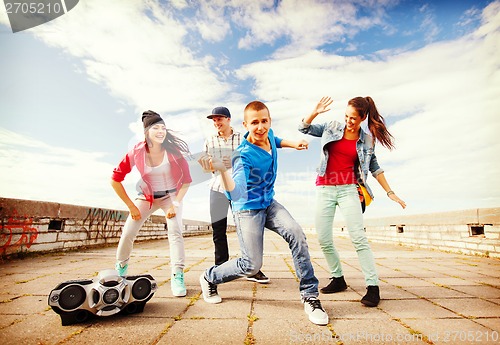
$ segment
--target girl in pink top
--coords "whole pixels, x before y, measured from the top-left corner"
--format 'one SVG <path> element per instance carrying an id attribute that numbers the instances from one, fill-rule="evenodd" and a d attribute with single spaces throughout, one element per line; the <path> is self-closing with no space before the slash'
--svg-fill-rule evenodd
<path id="1" fill-rule="evenodd" d="M 111 183 L 113 188 L 129 209 L 130 213 L 124 225 L 116 256 L 116 268 L 121 276 L 126 276 L 128 267 L 128 263 L 136 235 L 146 220 L 152 213 L 161 208 L 165 212 L 170 248 L 170 257 L 172 273 L 171 288 L 174 296 L 186 296 L 183 271 L 185 258 L 182 231 L 182 201 L 192 180 L 189 171 L 188 164 L 183 155 L 189 154 L 189 149 L 186 143 L 172 134 L 170 130 L 166 129 L 164 121 L 159 114 L 150 110 L 143 113 L 142 118 L 145 135 L 145 140 L 135 145 L 133 149 L 128 152 L 113 172 Z M 139 197 L 132 201 L 123 187 L 122 182 L 135 165 L 142 177 L 137 186 Z"/>

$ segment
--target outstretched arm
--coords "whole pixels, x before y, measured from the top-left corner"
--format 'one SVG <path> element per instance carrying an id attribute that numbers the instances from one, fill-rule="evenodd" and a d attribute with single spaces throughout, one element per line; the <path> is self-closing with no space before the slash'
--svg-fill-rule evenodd
<path id="1" fill-rule="evenodd" d="M 312 122 L 316 117 L 318 115 L 322 113 L 326 112 L 330 110 L 329 106 L 334 102 L 331 98 L 332 97 L 325 96 L 327 97 L 322 97 L 321 99 L 316 106 L 311 114 L 305 117 L 303 121 L 307 124 L 311 124 Z"/>
<path id="2" fill-rule="evenodd" d="M 399 203 L 403 209 L 406 207 L 406 203 L 397 196 L 391 189 L 385 177 L 384 173 L 381 173 L 376 176 L 376 179 L 384 190 L 386 191 L 388 197 L 395 202 Z"/>
<path id="3" fill-rule="evenodd" d="M 293 148 L 297 150 L 307 150 L 308 148 L 308 143 L 306 140 L 294 141 L 283 139 L 281 142 L 281 147 L 284 148 Z"/>

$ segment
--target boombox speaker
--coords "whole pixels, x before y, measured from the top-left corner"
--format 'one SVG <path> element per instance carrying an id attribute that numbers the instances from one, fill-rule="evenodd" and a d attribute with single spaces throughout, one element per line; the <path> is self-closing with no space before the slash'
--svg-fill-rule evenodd
<path id="1" fill-rule="evenodd" d="M 120 277 L 116 270 L 105 270 L 100 272 L 95 279 L 72 280 L 61 283 L 54 289 L 51 292 L 48 298 L 48 305 L 61 317 L 61 321 L 63 326 L 86 321 L 95 316 L 110 316 L 118 313 L 125 314 L 130 314 L 143 312 L 146 302 L 150 300 L 157 289 L 157 284 L 154 278 L 150 275 L 141 275 Z"/>

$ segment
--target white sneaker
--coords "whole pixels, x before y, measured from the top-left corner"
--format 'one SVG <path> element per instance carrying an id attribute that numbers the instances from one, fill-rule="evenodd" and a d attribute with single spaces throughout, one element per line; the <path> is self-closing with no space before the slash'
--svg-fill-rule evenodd
<path id="1" fill-rule="evenodd" d="M 309 297 L 302 300 L 304 304 L 304 309 L 306 313 L 309 317 L 309 320 L 313 323 L 319 325 L 328 325 L 329 318 L 327 314 L 324 310 L 321 304 L 320 300 L 315 297 Z"/>
<path id="2" fill-rule="evenodd" d="M 206 302 L 214 304 L 221 303 L 222 301 L 221 297 L 218 294 L 217 289 L 217 285 L 209 282 L 205 279 L 204 271 L 200 276 L 199 280 L 200 282 L 203 297 Z"/>

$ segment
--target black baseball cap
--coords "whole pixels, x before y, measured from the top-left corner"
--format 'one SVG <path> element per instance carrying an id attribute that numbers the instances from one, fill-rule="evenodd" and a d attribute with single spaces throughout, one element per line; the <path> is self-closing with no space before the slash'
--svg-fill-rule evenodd
<path id="1" fill-rule="evenodd" d="M 231 118 L 231 115 L 229 110 L 225 107 L 217 107 L 213 109 L 211 114 L 207 116 L 208 119 L 212 119 L 215 116 L 223 116 L 229 118 Z"/>

